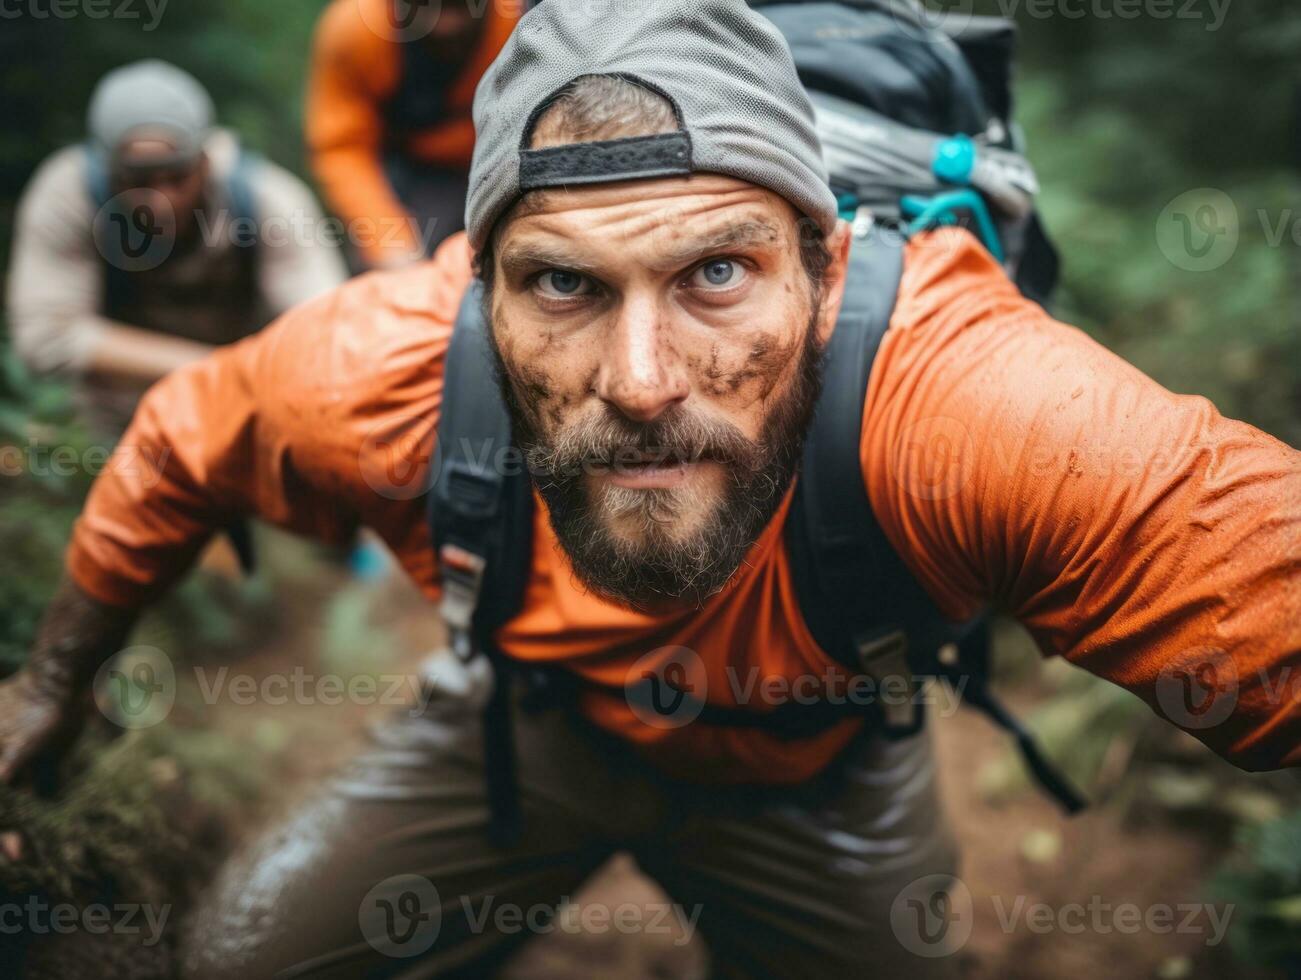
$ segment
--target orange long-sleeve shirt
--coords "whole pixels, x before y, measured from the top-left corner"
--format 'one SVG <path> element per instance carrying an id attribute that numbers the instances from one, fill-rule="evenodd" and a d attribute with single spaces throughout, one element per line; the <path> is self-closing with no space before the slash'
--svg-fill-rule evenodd
<path id="1" fill-rule="evenodd" d="M 944 612 L 958 621 L 993 601 L 1024 621 L 1046 654 L 1057 654 L 1134 692 L 1233 761 L 1250 768 L 1301 765 L 1301 454 L 1246 424 L 1222 418 L 1205 399 L 1173 395 L 1092 341 L 1025 300 L 965 232 L 922 235 L 908 246 L 898 303 L 871 374 L 859 451 L 872 505 L 888 536 Z M 444 354 L 471 265 L 468 245 L 459 235 L 443 245 L 430 265 L 364 277 L 287 315 L 267 331 L 162 380 L 146 398 L 123 443 L 137 455 L 99 478 L 75 531 L 67 563 L 80 586 L 108 604 L 137 605 L 176 578 L 213 528 L 238 512 L 336 540 L 360 522 L 377 529 L 430 599 L 440 592 L 420 491 L 428 468 L 439 412 Z M 830 664 L 802 624 L 781 533 L 784 505 L 728 586 L 701 609 L 648 616 L 588 595 L 577 585 L 539 505 L 530 578 L 522 611 L 498 637 L 506 653 L 521 660 L 559 662 L 586 678 L 621 686 L 637 658 L 665 647 L 688 647 L 703 661 L 710 703 L 736 705 L 736 678 L 821 676 Z M 618 699 L 593 691 L 583 707 L 597 723 L 634 741 L 667 768 L 700 779 L 789 783 L 824 767 L 856 730 L 852 720 L 804 741 L 784 741 L 761 730 L 691 724 L 675 729 L 646 726 Z M 1184 673 L 1204 678 L 1208 662 L 1221 695 L 1213 716 L 1182 700 Z"/>
<path id="2" fill-rule="evenodd" d="M 386 7 L 393 0 L 335 0 L 324 12 L 316 31 L 307 98 L 305 126 L 311 165 L 327 203 L 344 221 L 354 223 L 361 248 L 367 260 L 381 262 L 386 252 L 419 252 L 419 235 L 385 176 L 382 159 L 386 148 L 397 149 L 417 160 L 449 168 L 468 169 L 474 144 L 471 110 L 476 84 L 504 45 L 519 16 L 510 4 L 487 3 L 482 14 L 486 19 L 477 46 L 460 75 L 442 96 L 446 118 L 427 129 L 398 138 L 387 130 L 384 108 L 397 92 L 401 80 L 403 44 L 420 44 L 418 39 L 402 42 Z"/>

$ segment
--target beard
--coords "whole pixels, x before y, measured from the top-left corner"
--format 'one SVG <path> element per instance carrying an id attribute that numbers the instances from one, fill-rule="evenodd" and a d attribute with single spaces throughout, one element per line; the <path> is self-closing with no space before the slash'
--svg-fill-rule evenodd
<path id="1" fill-rule="evenodd" d="M 817 341 L 818 307 L 815 303 L 792 382 L 765 415 L 758 440 L 751 440 L 732 424 L 677 405 L 650 423 L 634 422 L 607 404 L 597 416 L 574 422 L 548 437 L 536 422 L 537 413 L 520 399 L 490 329 L 499 383 L 512 422 L 513 434 L 548 510 L 551 525 L 579 580 L 590 590 L 607 599 L 642 611 L 678 602 L 699 606 L 725 586 L 776 512 L 795 474 L 821 387 L 821 349 Z M 698 487 L 633 489 L 608 483 L 593 488 L 591 474 L 649 458 L 672 464 L 708 461 L 718 464 L 725 475 L 723 489 L 715 502 L 701 501 Z M 683 531 L 688 516 L 696 519 Z"/>

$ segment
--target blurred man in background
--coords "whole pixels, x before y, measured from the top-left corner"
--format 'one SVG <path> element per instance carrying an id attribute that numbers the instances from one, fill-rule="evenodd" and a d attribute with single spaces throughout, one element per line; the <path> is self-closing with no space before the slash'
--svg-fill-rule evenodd
<path id="1" fill-rule="evenodd" d="M 472 4 L 466 0 L 334 0 L 317 29 L 308 95 L 306 135 L 314 172 L 329 206 L 346 222 L 360 263 L 369 267 L 392 267 L 426 257 L 441 240 L 462 228 L 467 177 L 474 141 L 471 105 L 478 80 L 498 54 L 518 19 L 517 7 L 495 3 Z"/>
<path id="2" fill-rule="evenodd" d="M 76 380 L 80 406 L 95 437 L 115 440 L 126 427 L 142 390 L 174 369 L 256 331 L 285 310 L 339 284 L 347 275 L 339 251 L 322 236 L 322 214 L 306 185 L 285 170 L 241 151 L 234 133 L 213 126 L 213 104 L 207 92 L 191 75 L 165 62 L 148 59 L 110 72 L 96 87 L 88 113 L 89 143 L 61 149 L 37 169 L 18 206 L 8 287 L 8 317 L 17 352 L 33 370 L 63 374 Z"/>

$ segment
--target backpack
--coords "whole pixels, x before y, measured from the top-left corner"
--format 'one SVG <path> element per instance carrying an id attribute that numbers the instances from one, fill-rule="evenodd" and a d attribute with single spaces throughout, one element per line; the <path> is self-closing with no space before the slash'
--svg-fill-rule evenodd
<path id="1" fill-rule="evenodd" d="M 750 0 L 785 36 L 815 111 L 817 130 L 843 217 L 851 220 L 865 207 L 877 224 L 911 233 L 939 225 L 961 224 L 976 234 L 1026 296 L 1046 306 L 1057 280 L 1060 261 L 1033 206 L 1039 187 L 1033 170 L 1024 156 L 1024 138 L 1012 118 L 1012 75 L 1016 29 L 1013 20 L 929 11 L 914 0 L 841 0 L 837 2 Z"/>
<path id="2" fill-rule="evenodd" d="M 1071 814 L 1085 806 L 1083 798 L 989 690 L 988 633 L 985 622 L 947 623 L 889 543 L 871 509 L 858 462 L 862 414 L 872 363 L 894 308 L 903 262 L 902 237 L 920 227 L 896 198 L 894 211 L 876 202 L 922 189 L 923 175 L 914 174 L 914 188 L 887 187 L 864 166 L 831 167 L 831 182 L 855 223 L 844 302 L 824 359 L 823 387 L 806 441 L 783 534 L 803 619 L 820 648 L 850 671 L 873 679 L 878 690 L 900 680 L 910 695 L 865 705 L 788 703 L 760 712 L 702 704 L 694 714 L 699 723 L 759 727 L 783 737 L 800 738 L 820 731 L 854 713 L 887 737 L 912 736 L 925 722 L 920 687 L 927 678 L 945 679 L 972 705 L 1013 735 L 1034 778 Z M 530 477 L 522 465 L 504 467 L 499 449 L 515 445 L 496 381 L 478 283 L 463 298 L 446 358 L 442 407 L 428 502 L 430 525 L 444 587 L 440 608 L 456 655 L 466 661 L 484 654 L 497 679 L 483 709 L 485 769 L 494 836 L 507 841 L 518 835 L 520 821 L 514 774 L 511 682 L 523 672 L 535 683 L 548 683 L 536 670 L 509 661 L 494 643 L 495 632 L 521 609 L 532 554 L 533 498 Z M 839 99 L 836 119 L 878 111 L 867 105 L 871 96 L 883 107 L 898 106 L 903 126 L 925 135 L 915 124 L 944 112 L 943 123 L 983 132 L 995 118 L 974 65 L 946 35 L 919 34 L 919 26 L 905 27 L 874 0 L 859 3 L 766 4 L 763 9 L 787 35 L 803 79 L 821 107 L 822 96 Z M 1010 274 L 1025 272 L 1027 292 L 1052 286 L 1029 272 L 1046 267 L 1025 248 L 1034 236 L 1021 235 L 1014 250 L 1004 245 L 1006 228 L 1027 227 L 1033 208 L 1014 215 L 998 213 L 981 187 L 968 186 L 969 197 L 934 207 L 928 222 L 967 224 L 987 218 Z M 894 53 L 892 67 L 876 79 L 866 70 L 865 43 Z M 649 703 L 652 692 L 634 686 L 620 692 Z M 882 225 L 898 228 L 902 235 L 880 235 Z M 819 131 L 827 117 L 819 107 Z"/>

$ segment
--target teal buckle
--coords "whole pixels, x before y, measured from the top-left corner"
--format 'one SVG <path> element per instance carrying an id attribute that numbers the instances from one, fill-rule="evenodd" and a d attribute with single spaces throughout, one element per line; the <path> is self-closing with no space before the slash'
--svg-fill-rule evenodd
<path id="1" fill-rule="evenodd" d="M 854 220 L 859 204 L 858 196 L 852 192 L 844 192 L 836 195 L 836 200 L 838 215 L 841 219 L 852 222 Z"/>
<path id="2" fill-rule="evenodd" d="M 1000 263 L 1004 261 L 1004 253 L 998 233 L 985 202 L 978 192 L 971 189 L 961 189 L 942 193 L 929 197 L 914 195 L 904 195 L 900 202 L 900 209 L 905 218 L 910 219 L 909 232 L 913 234 L 939 226 L 951 226 L 957 223 L 959 211 L 967 211 L 974 217 L 979 238 L 993 257 Z"/>

